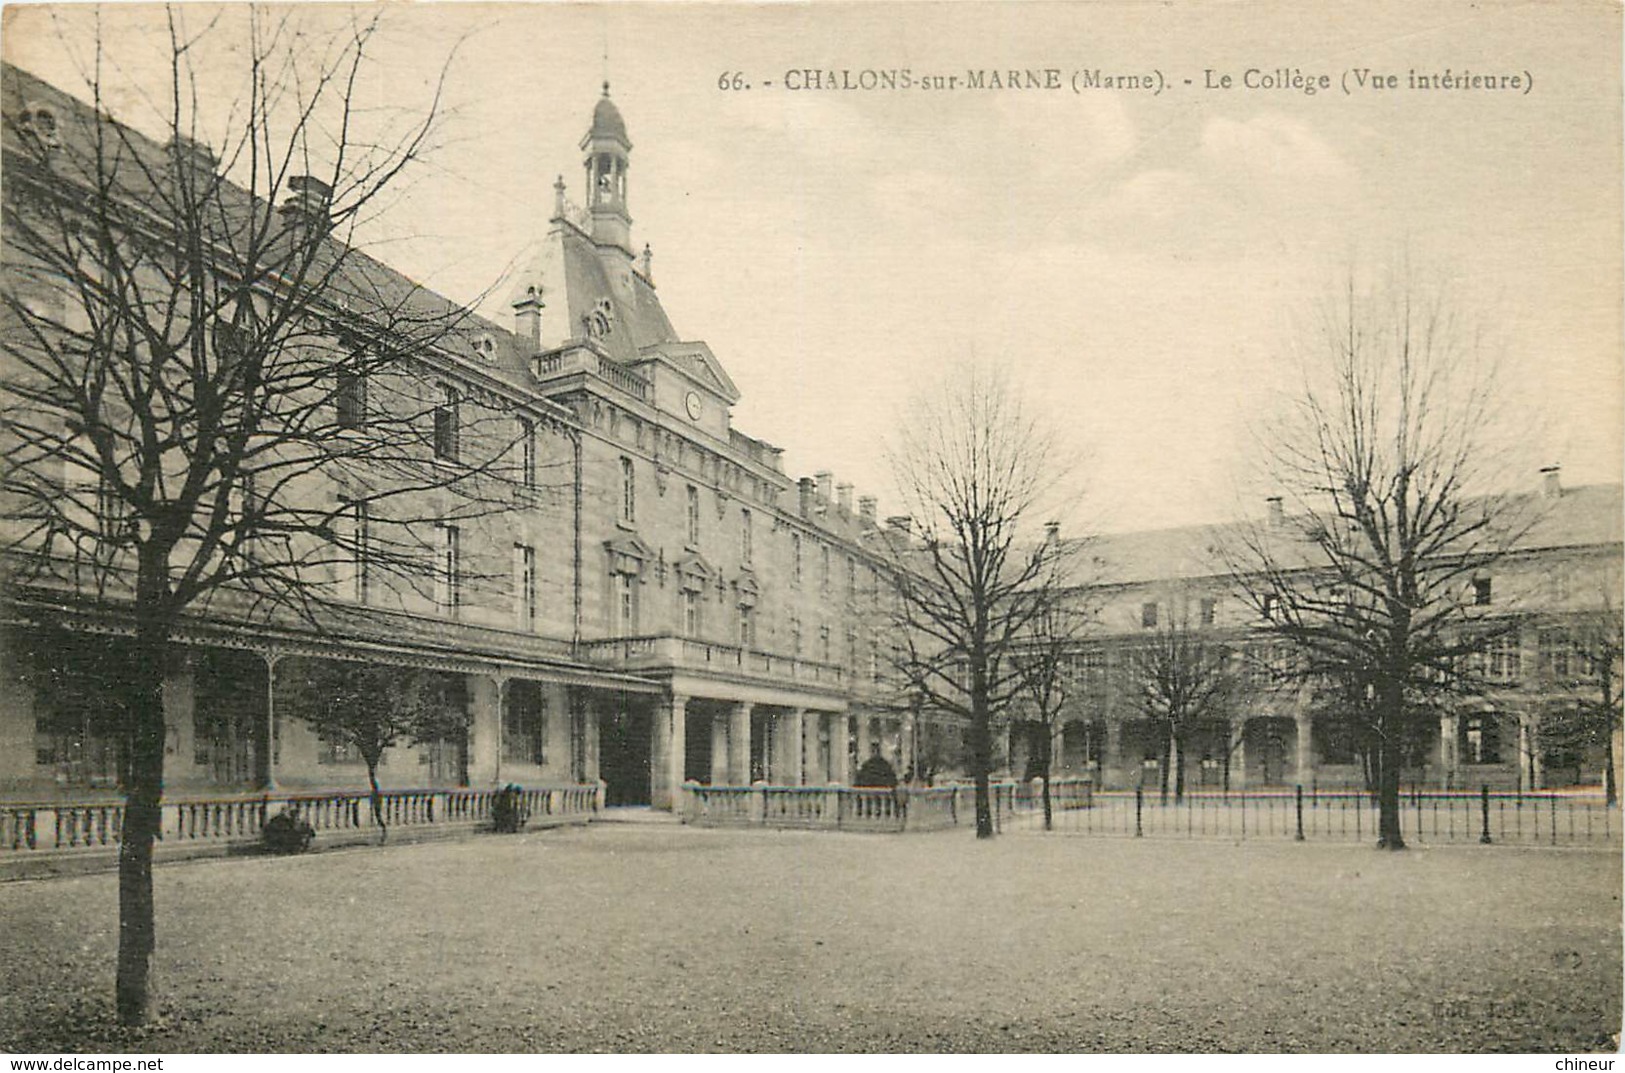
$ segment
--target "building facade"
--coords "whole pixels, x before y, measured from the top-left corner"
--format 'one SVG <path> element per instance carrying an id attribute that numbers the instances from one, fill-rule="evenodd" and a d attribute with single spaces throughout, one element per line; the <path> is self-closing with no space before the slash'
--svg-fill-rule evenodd
<path id="1" fill-rule="evenodd" d="M 423 585 L 391 586 L 369 577 L 365 560 L 327 565 L 313 583 L 339 595 L 352 612 L 317 629 L 288 617 L 255 617 L 220 599 L 187 617 L 164 675 L 166 784 L 172 795 L 220 796 L 277 788 L 348 789 L 366 785 L 361 757 L 321 736 L 289 706 L 287 684 L 303 659 L 366 660 L 436 673 L 446 702 L 467 715 L 466 735 L 390 751 L 379 774 L 386 788 L 604 782 L 608 804 L 673 806 L 682 783 L 847 783 L 863 761 L 878 753 L 900 774 L 946 777 L 961 769 L 961 727 L 921 707 L 901 684 L 886 610 L 899 527 L 877 518 L 876 503 L 825 473 L 792 479 L 777 448 L 732 426 L 739 391 L 707 344 L 678 335 L 659 300 L 649 250 L 632 242 L 632 141 L 606 86 L 581 142 L 583 183 L 578 204 L 560 179 L 541 251 L 516 280 L 509 325 L 466 314 L 432 352 L 406 356 L 391 392 L 416 399 L 435 458 L 450 464 L 495 427 L 506 437 L 502 506 L 436 526 Z M 1312 691 L 1269 669 L 1280 662 L 1208 556 L 1210 529 L 1114 535 L 1095 544 L 1097 626 L 1072 659 L 1068 706 L 1054 729 L 1006 720 L 1000 764 L 1013 777 L 1031 775 L 1037 732 L 1049 737 L 1059 774 L 1089 774 L 1108 788 L 1140 784 L 1163 760 L 1137 706 L 1129 652 L 1176 607 L 1247 653 L 1234 709 L 1191 749 L 1187 770 L 1200 787 L 1354 783 L 1353 756 L 1315 721 Z M 1597 752 L 1542 744 L 1540 720 L 1593 685 L 1560 642 L 1561 633 L 1619 584 L 1621 490 L 1552 488 L 1550 518 L 1493 589 L 1524 622 L 1496 663 L 1505 691 L 1448 720 L 1417 757 L 1417 777 L 1437 786 L 1595 782 Z M 0 636 L 0 793 L 13 800 L 97 798 L 118 792 L 118 722 L 131 671 L 127 606 L 74 585 L 12 579 Z M 60 129 L 83 104 L 13 67 L 3 69 L 8 157 L 28 122 Z M 383 386 L 356 385 L 334 397 L 346 430 L 363 437 Z M 368 261 L 369 286 L 448 306 L 383 266 Z M 341 473 L 307 495 L 340 503 L 355 495 Z"/>

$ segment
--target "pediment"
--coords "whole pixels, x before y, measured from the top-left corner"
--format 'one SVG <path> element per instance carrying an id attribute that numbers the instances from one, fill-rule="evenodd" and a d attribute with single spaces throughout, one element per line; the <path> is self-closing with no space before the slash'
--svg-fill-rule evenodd
<path id="1" fill-rule="evenodd" d="M 641 574 L 644 566 L 653 556 L 652 550 L 634 534 L 628 534 L 605 541 L 605 547 L 609 556 L 611 573 Z"/>
<path id="2" fill-rule="evenodd" d="M 701 590 L 714 578 L 718 576 L 716 571 L 703 556 L 695 552 L 689 552 L 675 560 L 673 565 L 680 587 L 686 590 Z"/>
<path id="3" fill-rule="evenodd" d="M 646 360 L 660 360 L 689 379 L 698 386 L 724 399 L 731 404 L 738 401 L 740 393 L 705 342 L 690 342 L 662 344 L 644 349 L 641 353 Z"/>

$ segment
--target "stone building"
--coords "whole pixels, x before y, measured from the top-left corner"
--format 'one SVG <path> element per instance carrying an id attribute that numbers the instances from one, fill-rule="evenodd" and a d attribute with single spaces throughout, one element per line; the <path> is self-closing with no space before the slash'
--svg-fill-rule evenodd
<path id="1" fill-rule="evenodd" d="M 1223 566 L 1221 548 L 1237 546 L 1238 525 L 1208 525 L 1100 536 L 1088 545 L 1090 585 L 1076 595 L 1092 612 L 1092 624 L 1066 667 L 1066 700 L 1053 728 L 1016 717 L 1004 728 L 1008 771 L 1022 778 L 1045 751 L 1036 738 L 1047 734 L 1057 774 L 1088 774 L 1105 788 L 1160 787 L 1166 736 L 1147 718 L 1141 684 L 1146 664 L 1135 655 L 1164 631 L 1187 631 L 1223 660 L 1224 698 L 1187 743 L 1186 784 L 1198 790 L 1302 786 L 1342 790 L 1366 785 L 1360 757 L 1324 688 L 1294 672 L 1293 650 L 1269 630 Z M 1622 496 L 1617 484 L 1563 488 L 1558 467 L 1549 467 L 1526 500 L 1533 523 L 1506 557 L 1473 578 L 1473 611 L 1494 625 L 1495 639 L 1475 660 L 1477 690 L 1458 698 L 1410 745 L 1402 784 L 1427 789 L 1532 789 L 1601 784 L 1606 748 L 1596 727 L 1576 729 L 1574 711 L 1599 699 L 1604 673 L 1585 654 L 1584 634 L 1601 629 L 1617 635 L 1621 588 Z M 1266 524 L 1285 533 L 1292 526 L 1274 500 Z M 1619 670 L 1610 670 L 1616 700 Z"/>
<path id="2" fill-rule="evenodd" d="M 892 671 L 898 644 L 888 629 L 886 572 L 908 523 L 877 518 L 876 502 L 826 473 L 791 478 L 777 448 L 732 426 L 740 391 L 706 343 L 679 336 L 658 299 L 650 251 L 632 241 L 632 141 L 606 86 L 581 142 L 583 178 L 579 205 L 560 179 L 539 253 L 517 278 L 508 325 L 464 313 L 434 352 L 406 354 L 391 391 L 421 406 L 438 462 L 492 441 L 507 443 L 502 507 L 435 528 L 423 586 L 371 583 L 364 558 L 312 578 L 352 610 L 319 631 L 291 618 L 255 618 L 220 600 L 187 619 L 165 673 L 166 779 L 170 794 L 210 797 L 279 789 L 357 789 L 366 783 L 361 760 L 286 710 L 285 678 L 300 659 L 342 657 L 436 672 L 469 728 L 457 738 L 391 751 L 379 775 L 388 788 L 604 783 L 609 804 L 671 805 L 681 782 L 842 784 L 876 751 L 898 770 L 951 774 L 960 766 L 960 727 L 913 702 Z M 1089 774 L 1106 787 L 1134 786 L 1153 774 L 1161 758 L 1135 704 L 1127 654 L 1175 610 L 1243 651 L 1235 706 L 1191 750 L 1189 772 L 1200 787 L 1356 783 L 1352 755 L 1315 720 L 1312 691 L 1286 682 L 1285 652 L 1270 647 L 1208 554 L 1218 530 L 1195 527 L 1100 538 L 1090 593 L 1099 623 L 1072 660 L 1069 706 L 1054 731 L 1011 720 L 1001 735 L 1005 773 L 1026 776 L 1038 733 L 1050 737 L 1059 774 Z M 1619 588 L 1620 488 L 1560 488 L 1552 477 L 1548 517 L 1486 591 L 1522 623 L 1493 665 L 1504 689 L 1446 720 L 1416 755 L 1415 777 L 1433 786 L 1549 785 L 1596 780 L 1597 750 L 1554 744 L 1538 728 L 1593 684 L 1561 642 L 1563 631 Z M 73 585 L 12 584 L 0 628 L 0 792 L 8 799 L 92 799 L 117 793 L 117 723 L 129 670 L 127 605 Z M 7 174 L 24 120 L 63 130 L 86 105 L 9 65 L 2 70 Z M 366 285 L 442 312 L 452 304 L 368 259 Z M 368 389 L 349 398 L 351 433 L 367 434 Z M 351 494 L 342 475 L 309 496 L 339 503 Z"/>
<path id="3" fill-rule="evenodd" d="M 583 141 L 583 204 L 572 203 L 561 178 L 541 252 L 516 285 L 511 327 L 461 315 L 451 353 L 410 355 L 415 387 L 394 387 L 433 412 L 435 458 L 454 463 L 495 426 L 511 436 L 511 503 L 435 532 L 433 586 L 369 586 L 364 562 L 314 580 L 343 594 L 359 612 L 317 634 L 294 622 L 197 615 L 183 629 L 165 684 L 167 785 L 173 794 L 362 786 L 362 764 L 277 706 L 289 659 L 343 655 L 439 672 L 449 701 L 467 711 L 467 735 L 390 753 L 380 773 L 387 787 L 604 782 L 609 803 L 669 805 L 680 782 L 841 782 L 876 748 L 902 771 L 914 734 L 912 716 L 897 699 L 876 627 L 885 539 L 873 503 L 826 473 L 796 481 L 785 474 L 780 450 L 731 426 L 739 391 L 705 343 L 679 337 L 660 304 L 647 251 L 631 243 L 631 139 L 606 86 Z M 129 621 L 122 603 L 34 584 L 9 592 L 0 711 L 0 791 L 16 799 L 111 794 L 117 780 L 116 724 Z M 82 103 L 10 66 L 3 81 L 9 153 L 20 116 L 63 130 Z M 370 260 L 368 286 L 412 292 L 414 302 L 446 303 Z M 352 424 L 366 434 L 365 403 Z M 342 486 L 308 494 L 344 497 Z"/>

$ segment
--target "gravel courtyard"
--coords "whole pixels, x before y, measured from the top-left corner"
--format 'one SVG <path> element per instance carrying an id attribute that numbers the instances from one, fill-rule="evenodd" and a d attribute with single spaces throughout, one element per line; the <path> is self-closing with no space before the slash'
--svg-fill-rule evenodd
<path id="1" fill-rule="evenodd" d="M 896 837 L 600 824 L 592 828 L 324 853 L 301 858 L 212 860 L 158 869 L 160 1023 L 133 1034 L 110 1025 L 117 886 L 111 874 L 0 885 L 0 1048 L 13 1051 L 899 1051 L 1563 1051 L 1614 1048 L 1621 1017 L 1621 867 L 1617 852 L 1461 847 L 1389 855 L 1359 846 L 1010 837 L 979 845 L 962 832 Z"/>

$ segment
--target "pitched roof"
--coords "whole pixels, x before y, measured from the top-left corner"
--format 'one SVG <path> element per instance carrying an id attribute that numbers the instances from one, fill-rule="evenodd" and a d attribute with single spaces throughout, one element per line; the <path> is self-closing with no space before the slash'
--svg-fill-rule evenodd
<path id="1" fill-rule="evenodd" d="M 1106 585 L 1203 578 L 1226 574 L 1225 548 L 1240 550 L 1244 539 L 1265 538 L 1282 566 L 1311 566 L 1319 562 L 1305 540 L 1293 538 L 1301 531 L 1289 516 L 1284 523 L 1270 530 L 1261 522 L 1232 522 L 1109 534 L 1092 538 L 1083 545 L 1076 573 L 1090 584 Z M 1532 492 L 1506 498 L 1507 510 L 1528 526 L 1513 544 L 1513 551 L 1619 545 L 1625 538 L 1625 488 L 1617 484 L 1570 487 L 1551 499 Z"/>

